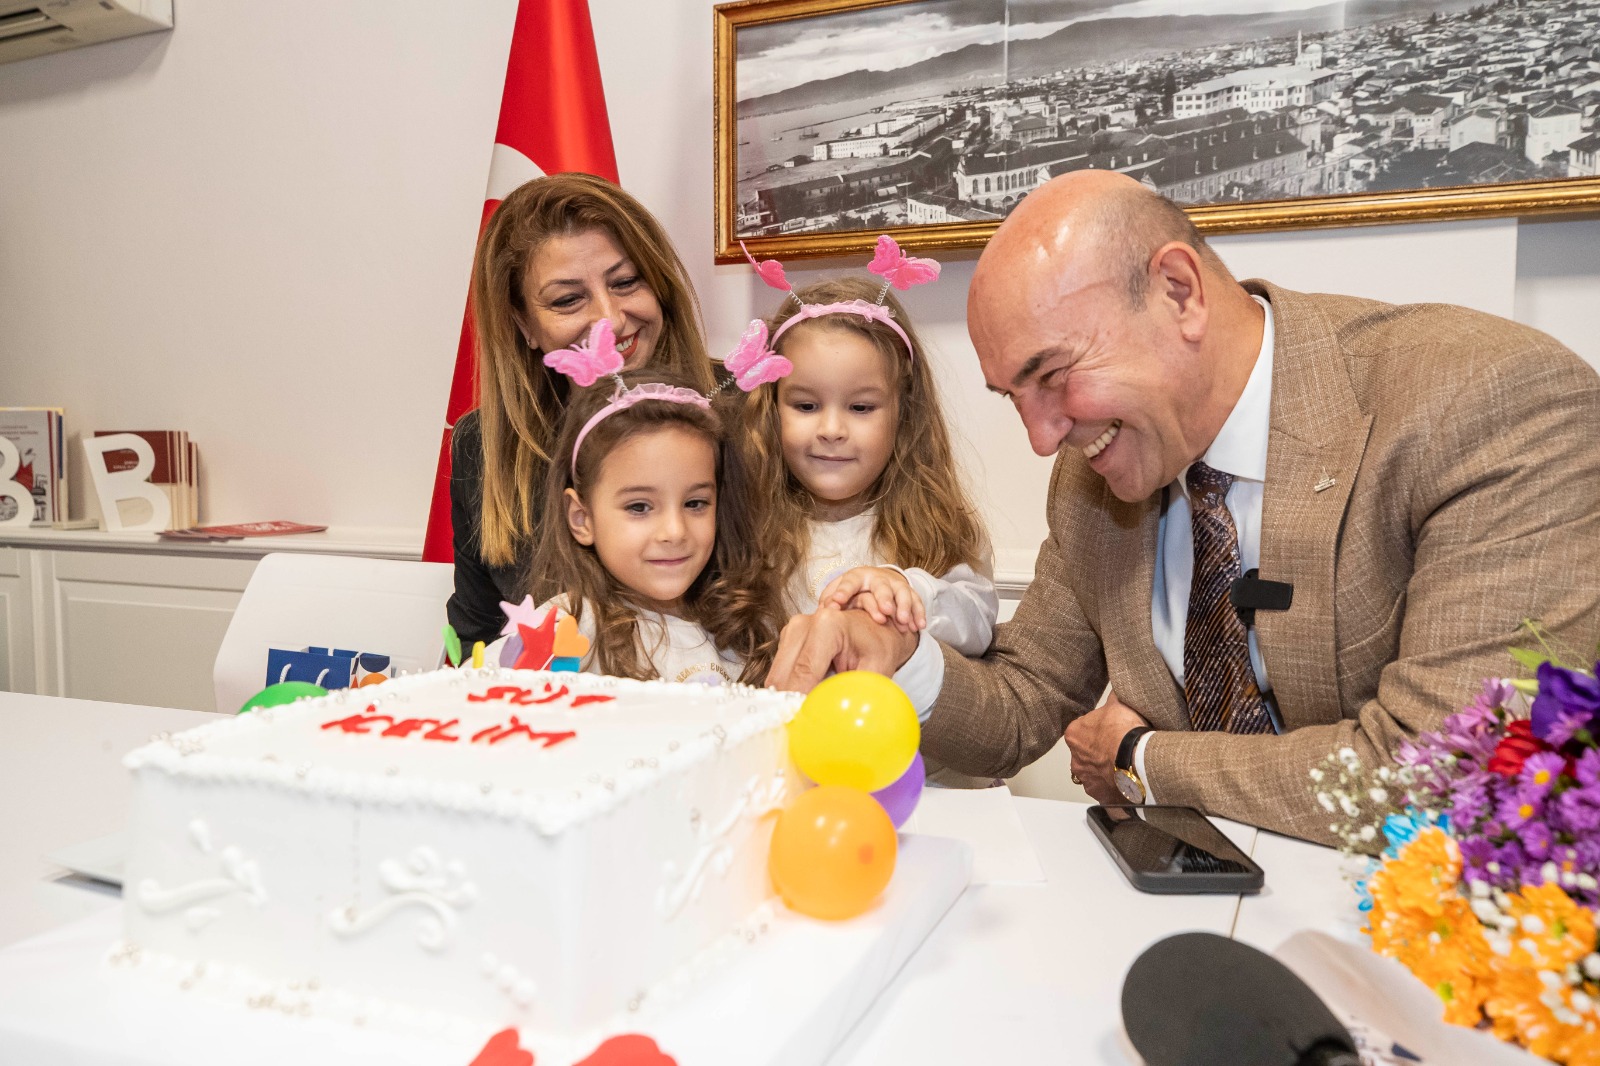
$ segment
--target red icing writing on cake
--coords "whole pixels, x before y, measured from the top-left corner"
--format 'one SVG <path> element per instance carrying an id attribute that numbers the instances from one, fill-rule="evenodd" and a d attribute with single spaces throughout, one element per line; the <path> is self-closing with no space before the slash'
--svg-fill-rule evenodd
<path id="1" fill-rule="evenodd" d="M 453 743 L 459 742 L 463 739 L 450 731 L 459 724 L 459 719 L 444 720 L 420 718 L 397 719 L 392 716 L 375 713 L 375 706 L 369 705 L 363 713 L 323 723 L 322 730 L 336 729 L 346 733 L 404 738 L 420 733 L 422 740 Z M 487 727 L 472 735 L 468 742 L 494 744 L 519 735 L 540 744 L 546 749 L 575 738 L 575 730 L 549 731 L 535 730 L 512 714 L 508 722 Z M 378 724 L 383 724 L 382 730 L 374 729 Z"/>
<path id="2" fill-rule="evenodd" d="M 547 682 L 543 694 L 537 695 L 532 690 L 516 686 L 496 686 L 481 694 L 467 694 L 466 701 L 475 703 L 501 700 L 520 706 L 548 704 L 568 695 L 569 691 L 565 685 L 555 690 Z"/>
<path id="3" fill-rule="evenodd" d="M 541 693 L 521 686 L 503 685 L 492 687 L 482 694 L 467 694 L 468 702 L 479 703 L 499 700 L 518 706 L 528 706 L 549 704 L 570 694 L 566 685 L 557 688 L 546 682 Z M 575 708 L 594 703 L 608 702 L 615 699 L 613 695 L 599 694 L 580 694 L 573 697 L 569 706 Z"/>

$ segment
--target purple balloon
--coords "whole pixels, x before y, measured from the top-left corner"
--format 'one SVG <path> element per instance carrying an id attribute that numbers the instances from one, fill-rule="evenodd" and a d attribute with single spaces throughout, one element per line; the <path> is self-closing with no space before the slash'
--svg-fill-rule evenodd
<path id="1" fill-rule="evenodd" d="M 925 766 L 919 750 L 904 774 L 888 786 L 870 794 L 886 811 L 896 829 L 900 828 L 916 808 L 925 783 Z"/>

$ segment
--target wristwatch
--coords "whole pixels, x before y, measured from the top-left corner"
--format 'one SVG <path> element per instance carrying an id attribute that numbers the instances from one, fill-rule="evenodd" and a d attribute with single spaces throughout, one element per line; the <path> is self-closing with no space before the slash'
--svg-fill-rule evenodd
<path id="1" fill-rule="evenodd" d="M 1127 732 L 1120 743 L 1114 764 L 1114 780 L 1119 791 L 1128 802 L 1134 804 L 1144 804 L 1146 797 L 1146 789 L 1135 767 L 1135 751 L 1140 738 L 1153 730 L 1146 726 L 1136 726 Z"/>

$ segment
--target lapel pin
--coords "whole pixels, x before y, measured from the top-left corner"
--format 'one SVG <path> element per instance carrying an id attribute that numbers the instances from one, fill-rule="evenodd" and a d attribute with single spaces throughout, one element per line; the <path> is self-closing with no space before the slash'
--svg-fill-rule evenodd
<path id="1" fill-rule="evenodd" d="M 1320 493 L 1331 488 L 1336 484 L 1335 478 L 1329 475 L 1324 468 L 1320 480 L 1314 485 L 1313 492 Z"/>

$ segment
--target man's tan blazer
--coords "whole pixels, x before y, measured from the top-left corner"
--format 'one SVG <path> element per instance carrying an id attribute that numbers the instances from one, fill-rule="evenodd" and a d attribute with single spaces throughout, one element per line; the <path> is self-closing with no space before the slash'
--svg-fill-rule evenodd
<path id="1" fill-rule="evenodd" d="M 1283 717 L 1285 735 L 1246 736 L 1190 731 L 1185 702 L 1151 636 L 1151 594 L 1163 493 L 1136 505 L 1119 502 L 1075 448 L 1058 457 L 1048 495 L 1049 536 L 1040 549 L 1033 583 L 983 659 L 968 660 L 946 649 L 946 681 L 925 729 L 923 748 L 931 759 L 969 775 L 1009 776 L 1049 750 L 1070 720 L 1092 708 L 1106 685 L 1159 730 L 1146 747 L 1147 782 L 1157 798 L 1311 839 L 1330 841 L 1330 815 L 1315 802 L 1308 770 L 1339 748 L 1352 747 L 1369 767 L 1467 702 L 1487 676 L 1517 676 L 1506 647 L 1531 641 L 1518 625 L 1529 617 L 1590 662 L 1600 635 L 1600 376 L 1545 334 L 1498 318 L 1446 305 L 1394 306 L 1355 298 L 1297 293 L 1258 281 L 1246 284 L 1273 306 L 1275 332 L 1269 443 L 1260 550 L 1260 576 L 1295 585 L 1291 609 L 1256 615 L 1260 651 Z"/>

